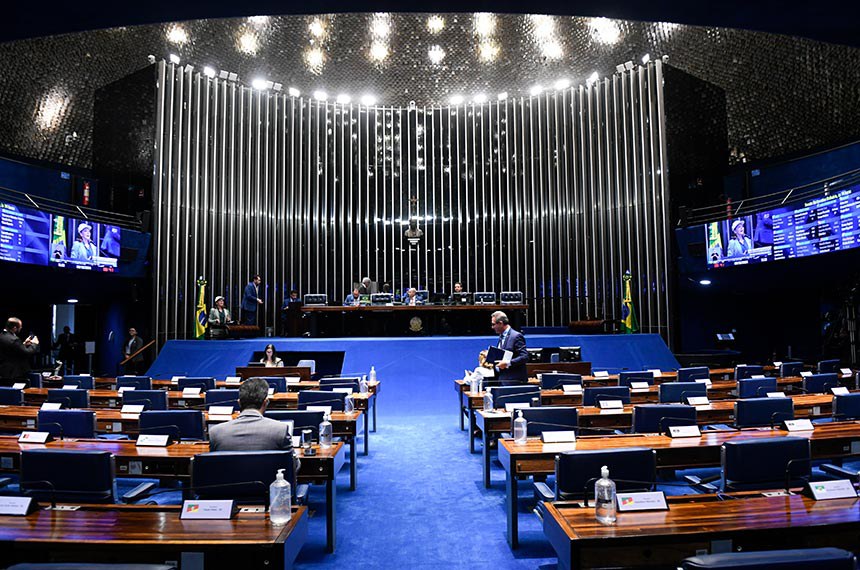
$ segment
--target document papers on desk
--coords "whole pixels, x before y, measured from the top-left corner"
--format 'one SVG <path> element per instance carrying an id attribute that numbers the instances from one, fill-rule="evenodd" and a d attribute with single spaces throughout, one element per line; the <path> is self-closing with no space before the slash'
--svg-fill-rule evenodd
<path id="1" fill-rule="evenodd" d="M 512 351 L 500 349 L 500 348 L 489 346 L 487 352 L 486 361 L 495 364 L 499 362 L 503 362 L 510 363 L 513 355 Z"/>

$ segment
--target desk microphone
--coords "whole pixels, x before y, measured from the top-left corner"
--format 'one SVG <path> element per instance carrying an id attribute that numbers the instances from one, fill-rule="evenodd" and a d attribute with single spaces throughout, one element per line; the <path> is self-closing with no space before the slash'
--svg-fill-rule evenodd
<path id="1" fill-rule="evenodd" d="M 786 412 L 781 412 L 777 411 L 772 414 L 771 415 L 770 429 L 776 429 L 776 424 L 778 420 L 778 416 L 782 415 L 783 416 L 787 416 L 784 421 L 793 419 L 793 415 Z"/>
<path id="2" fill-rule="evenodd" d="M 268 485 L 258 480 L 250 481 L 228 483 L 186 487 L 181 489 L 183 493 L 186 491 L 213 490 L 220 489 L 224 490 L 233 488 L 246 487 L 259 487 L 264 500 L 263 504 L 268 503 Z M 142 495 L 139 499 L 147 499 L 154 496 L 171 492 L 176 492 L 178 489 L 172 488 L 170 489 L 163 489 Z"/>
<path id="3" fill-rule="evenodd" d="M 40 429 L 46 426 L 56 426 L 59 431 L 59 439 L 64 441 L 64 432 L 62 424 L 55 422 L 39 422 L 38 428 Z"/>
<path id="4" fill-rule="evenodd" d="M 811 458 L 795 458 L 790 460 L 786 462 L 784 489 L 787 495 L 791 495 L 790 487 L 792 475 L 792 469 L 793 465 L 801 463 L 811 465 Z M 811 475 L 811 469 L 810 471 L 810 477 Z"/>
<path id="5" fill-rule="evenodd" d="M 24 485 L 29 486 L 34 484 L 38 485 L 42 485 L 45 487 L 47 487 L 50 492 L 51 509 L 56 509 L 56 487 L 51 481 L 47 480 L 35 480 L 33 481 L 21 481 L 19 486 L 23 487 Z M 25 494 L 29 491 L 21 489 Z"/>

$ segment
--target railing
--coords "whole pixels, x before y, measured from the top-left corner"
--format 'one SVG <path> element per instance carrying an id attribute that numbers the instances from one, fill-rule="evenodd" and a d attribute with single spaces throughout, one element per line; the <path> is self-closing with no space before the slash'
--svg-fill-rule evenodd
<path id="1" fill-rule="evenodd" d="M 95 222 L 114 225 L 139 231 L 143 230 L 141 221 L 135 216 L 104 211 L 86 207 L 82 207 L 69 203 L 38 196 L 0 186 L 0 202 L 9 203 L 34 209 L 52 214 L 68 216 Z"/>

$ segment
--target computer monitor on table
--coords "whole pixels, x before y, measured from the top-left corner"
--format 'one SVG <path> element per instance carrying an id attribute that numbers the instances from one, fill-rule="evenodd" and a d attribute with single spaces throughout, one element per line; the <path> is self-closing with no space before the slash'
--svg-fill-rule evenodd
<path id="1" fill-rule="evenodd" d="M 559 347 L 559 362 L 578 362 L 582 360 L 582 353 L 581 346 L 569 346 L 567 347 Z"/>

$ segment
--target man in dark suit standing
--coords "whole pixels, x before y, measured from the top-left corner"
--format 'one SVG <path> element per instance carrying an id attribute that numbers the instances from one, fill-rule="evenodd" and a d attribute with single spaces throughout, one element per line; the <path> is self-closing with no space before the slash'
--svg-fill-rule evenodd
<path id="1" fill-rule="evenodd" d="M 132 327 L 129 330 L 129 339 L 126 343 L 123 352 L 126 359 L 140 350 L 143 346 L 143 341 L 137 334 L 136 328 Z M 138 354 L 125 363 L 125 373 L 129 375 L 138 375 L 143 372 L 144 364 L 144 359 L 143 354 Z"/>
<path id="2" fill-rule="evenodd" d="M 62 364 L 63 373 L 73 373 L 74 369 L 74 364 L 76 345 L 75 336 L 72 334 L 69 326 L 64 326 L 62 335 L 61 333 L 52 347 L 58 350 L 57 358 Z"/>
<path id="3" fill-rule="evenodd" d="M 0 334 L 0 378 L 18 381 L 27 381 L 27 375 L 30 370 L 30 358 L 39 351 L 39 340 L 35 335 L 31 335 L 22 342 L 18 335 L 22 328 L 22 320 L 12 317 L 7 320 L 4 330 Z"/>
<path id="4" fill-rule="evenodd" d="M 259 287 L 261 283 L 260 275 L 256 274 L 251 277 L 250 282 L 246 285 L 243 296 L 242 309 L 243 324 L 250 325 L 257 325 L 257 309 L 263 302 L 259 295 Z"/>
<path id="5" fill-rule="evenodd" d="M 492 329 L 499 335 L 498 348 L 511 351 L 513 355 L 510 362 L 499 361 L 495 366 L 496 375 L 503 385 L 508 385 L 526 383 L 528 379 L 526 365 L 528 357 L 524 335 L 510 327 L 509 320 L 506 314 L 501 311 L 496 311 L 491 316 Z"/>

